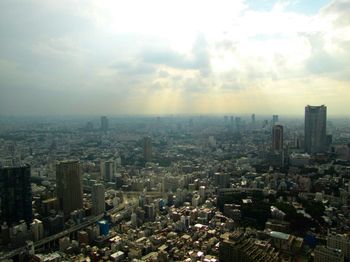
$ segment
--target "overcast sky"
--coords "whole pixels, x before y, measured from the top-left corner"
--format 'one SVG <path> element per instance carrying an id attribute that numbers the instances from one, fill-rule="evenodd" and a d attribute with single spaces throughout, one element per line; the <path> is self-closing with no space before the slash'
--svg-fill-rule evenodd
<path id="1" fill-rule="evenodd" d="M 0 0 L 0 115 L 101 114 L 145 114 L 210 113 L 303 114 L 305 105 L 327 104 L 329 114 L 349 115 L 350 106 L 350 0 L 276 0 L 218 0 L 212 1 L 198 0 L 124 0 L 49 0 Z"/>

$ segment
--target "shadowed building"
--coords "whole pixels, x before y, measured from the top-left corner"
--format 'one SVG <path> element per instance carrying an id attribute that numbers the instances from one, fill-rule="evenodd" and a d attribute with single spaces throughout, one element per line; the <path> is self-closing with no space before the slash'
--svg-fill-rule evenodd
<path id="1" fill-rule="evenodd" d="M 17 223 L 21 220 L 25 220 L 28 225 L 32 222 L 32 197 L 30 177 L 31 176 L 30 165 L 24 165 L 26 166 L 12 167 L 6 167 L 0 168 L 0 196 L 1 212 L 0 219 L 1 223 L 5 222 L 10 225 Z"/>
<path id="2" fill-rule="evenodd" d="M 109 161 L 101 161 L 100 164 L 100 175 L 102 180 L 109 182 L 113 180 L 115 175 L 115 172 L 116 162 L 112 160 L 107 160 Z"/>
<path id="3" fill-rule="evenodd" d="M 101 119 L 101 131 L 106 132 L 108 131 L 109 125 L 108 118 L 106 116 L 102 116 Z"/>
<path id="4" fill-rule="evenodd" d="M 72 211 L 83 208 L 83 200 L 82 181 L 81 170 L 80 166 L 79 161 L 65 161 L 57 164 L 56 169 L 57 196 L 59 200 L 60 209 L 64 211 L 66 218 Z"/>
<path id="5" fill-rule="evenodd" d="M 144 159 L 147 161 L 151 161 L 152 157 L 152 145 L 151 141 L 152 142 L 150 137 L 144 137 Z"/>
<path id="6" fill-rule="evenodd" d="M 305 151 L 308 153 L 321 153 L 326 151 L 326 142 L 327 144 L 326 135 L 326 129 L 327 107 L 323 105 L 321 106 L 309 106 L 309 105 L 305 107 L 305 139 L 304 143 L 305 147 Z"/>
<path id="7" fill-rule="evenodd" d="M 275 151 L 282 151 L 283 149 L 283 126 L 281 125 L 274 125 L 272 129 L 272 150 Z"/>

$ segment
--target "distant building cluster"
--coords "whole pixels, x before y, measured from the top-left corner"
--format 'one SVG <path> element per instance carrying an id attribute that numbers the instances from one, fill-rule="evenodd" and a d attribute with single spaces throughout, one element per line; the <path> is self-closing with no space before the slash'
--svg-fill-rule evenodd
<path id="1" fill-rule="evenodd" d="M 348 119 L 327 119 L 327 106 L 305 106 L 304 119 L 279 116 L 265 117 L 254 114 L 247 117 L 238 115 L 216 116 L 178 116 L 114 118 L 103 116 L 99 119 L 68 121 L 11 122 L 0 127 L 0 261 L 203 261 L 207 262 L 252 261 L 350 261 L 350 123 Z"/>

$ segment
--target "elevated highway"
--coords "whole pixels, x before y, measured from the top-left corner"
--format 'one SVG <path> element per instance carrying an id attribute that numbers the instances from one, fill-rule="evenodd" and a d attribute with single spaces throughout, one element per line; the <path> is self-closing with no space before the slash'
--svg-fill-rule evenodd
<path id="1" fill-rule="evenodd" d="M 101 214 L 93 217 L 89 217 L 87 220 L 82 223 L 69 228 L 65 230 L 54 235 L 49 236 L 38 241 L 34 242 L 34 248 L 37 249 L 42 246 L 49 243 L 57 240 L 72 233 L 80 230 L 87 227 L 92 224 L 96 223 L 99 220 L 105 215 Z M 3 260 L 9 259 L 21 254 L 28 252 L 28 248 L 29 247 L 25 246 L 8 252 L 0 253 L 0 261 L 5 261 Z M 109 214 L 113 214 L 121 211 L 125 208 L 124 204 L 119 205 L 119 206 L 112 209 L 107 212 Z"/>

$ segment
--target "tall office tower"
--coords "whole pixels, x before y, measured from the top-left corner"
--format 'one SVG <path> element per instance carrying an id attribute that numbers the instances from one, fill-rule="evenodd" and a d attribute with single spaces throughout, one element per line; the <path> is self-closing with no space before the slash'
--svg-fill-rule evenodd
<path id="1" fill-rule="evenodd" d="M 151 142 L 152 142 L 150 137 L 144 137 L 144 159 L 147 161 L 151 161 L 152 157 L 152 146 Z"/>
<path id="2" fill-rule="evenodd" d="M 251 116 L 252 125 L 253 124 L 255 124 L 255 119 L 256 121 L 255 116 L 255 115 L 254 112 Z"/>
<path id="3" fill-rule="evenodd" d="M 241 128 L 241 117 L 236 117 L 235 119 L 235 123 L 237 132 L 239 132 Z"/>
<path id="4" fill-rule="evenodd" d="M 273 115 L 272 120 L 272 125 L 275 125 L 279 120 L 279 116 L 277 115 Z"/>
<path id="5" fill-rule="evenodd" d="M 82 177 L 80 165 L 79 161 L 73 160 L 71 161 L 65 161 L 61 162 L 56 165 L 56 176 L 57 192 L 57 196 L 59 200 L 59 205 L 61 210 L 63 210 L 66 218 L 72 211 L 83 208 L 83 198 L 82 181 Z"/>
<path id="6" fill-rule="evenodd" d="M 100 173 L 101 179 L 102 179 L 107 182 L 109 182 L 114 178 L 116 165 L 115 161 L 111 160 L 107 160 L 109 161 L 101 161 L 100 164 Z"/>
<path id="7" fill-rule="evenodd" d="M 274 125 L 272 129 L 272 150 L 275 151 L 279 151 L 283 150 L 283 126 L 281 125 Z"/>
<path id="8" fill-rule="evenodd" d="M 108 118 L 106 116 L 102 116 L 101 119 L 101 131 L 106 132 L 108 131 L 108 123 L 109 125 L 108 121 Z"/>
<path id="9" fill-rule="evenodd" d="M 105 212 L 105 189 L 102 183 L 97 183 L 92 186 L 92 213 L 93 215 L 97 215 L 101 214 Z"/>
<path id="10" fill-rule="evenodd" d="M 228 187 L 230 183 L 230 179 L 229 174 L 225 173 L 215 173 L 214 176 L 215 181 L 215 185 L 216 185 L 220 188 L 226 188 Z"/>
<path id="11" fill-rule="evenodd" d="M 305 137 L 304 141 L 305 151 L 308 153 L 320 153 L 326 151 L 326 125 L 327 111 L 327 107 L 323 105 L 319 106 L 309 106 L 309 105 L 305 107 L 305 131 L 304 135 Z"/>
<path id="12" fill-rule="evenodd" d="M 1 224 L 5 222 L 10 225 L 17 223 L 21 220 L 25 220 L 28 226 L 32 221 L 32 195 L 30 178 L 31 174 L 30 167 L 29 165 L 22 165 L 24 166 L 12 167 L 6 167 L 0 168 L 0 199 L 1 209 L 0 220 Z"/>
<path id="13" fill-rule="evenodd" d="M 227 124 L 228 122 L 228 116 L 224 116 L 224 123 Z"/>

